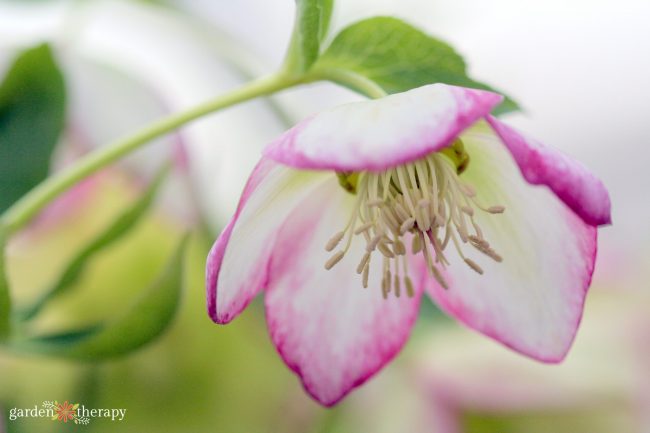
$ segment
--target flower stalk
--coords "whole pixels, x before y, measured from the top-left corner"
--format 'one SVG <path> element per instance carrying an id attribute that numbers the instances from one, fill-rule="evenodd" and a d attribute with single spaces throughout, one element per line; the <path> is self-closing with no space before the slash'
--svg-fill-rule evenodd
<path id="1" fill-rule="evenodd" d="M 260 97 L 269 95 L 294 86 L 323 80 L 334 82 L 354 90 L 370 98 L 379 98 L 387 95 L 381 87 L 367 78 L 351 73 L 334 69 L 315 68 L 304 74 L 298 76 L 281 72 L 252 81 L 239 88 L 185 111 L 174 114 L 149 124 L 133 134 L 115 141 L 83 157 L 69 167 L 46 179 L 15 203 L 0 216 L 0 225 L 8 236 L 21 229 L 40 211 L 57 197 L 83 179 L 138 149 L 144 145 L 193 121 L 226 108 Z"/>
<path id="2" fill-rule="evenodd" d="M 155 139 L 169 133 L 182 126 L 201 117 L 249 100 L 274 93 L 278 91 L 298 84 L 301 80 L 278 74 L 252 81 L 241 87 L 207 102 L 180 113 L 174 114 L 154 122 L 128 137 L 122 138 L 85 156 L 66 169 L 48 178 L 24 196 L 6 211 L 0 218 L 0 223 L 9 235 L 22 228 L 41 210 L 58 196 L 77 183 L 92 174 L 136 150 Z"/>

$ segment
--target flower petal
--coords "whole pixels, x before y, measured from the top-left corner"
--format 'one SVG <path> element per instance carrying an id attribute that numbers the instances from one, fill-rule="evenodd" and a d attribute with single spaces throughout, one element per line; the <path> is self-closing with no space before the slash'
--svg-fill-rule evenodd
<path id="1" fill-rule="evenodd" d="M 537 185 L 546 185 L 579 216 L 588 224 L 596 226 L 611 223 L 611 207 L 609 195 L 602 182 L 591 173 L 583 165 L 557 150 L 526 137 L 522 134 L 492 116 L 488 116 L 487 120 L 509 150 L 517 163 L 522 174 L 529 183 Z"/>
<path id="2" fill-rule="evenodd" d="M 368 289 L 363 289 L 360 276 L 354 271 L 365 250 L 365 243 L 356 237 L 344 258 L 328 272 L 323 265 L 332 254 L 325 251 L 324 246 L 334 233 L 342 229 L 350 217 L 355 197 L 346 193 L 333 180 L 307 199 L 289 219 L 281 231 L 270 266 L 268 285 L 265 297 L 268 324 L 273 342 L 286 363 L 301 379 L 306 390 L 314 399 L 327 406 L 334 405 L 349 392 L 366 381 L 394 357 L 403 346 L 416 319 L 424 280 L 415 281 L 416 295 L 409 299 L 404 293 L 398 298 L 383 299 L 380 288 L 381 266 L 379 261 L 372 263 Z M 324 202 L 328 203 L 326 209 L 321 208 Z"/>
<path id="3" fill-rule="evenodd" d="M 480 275 L 470 269 L 454 251 L 445 254 L 451 263 L 445 272 L 450 287 L 447 291 L 432 282 L 429 293 L 445 311 L 469 326 L 524 354 L 545 362 L 559 362 L 564 358 L 574 339 L 582 314 L 585 297 L 591 280 L 596 254 L 596 228 L 586 223 L 571 210 L 548 189 L 531 186 L 524 180 L 508 151 L 490 129 L 483 122 L 469 130 L 462 137 L 471 158 L 467 171 L 460 178 L 477 189 L 477 199 L 484 206 L 505 205 L 505 213 L 496 215 L 480 212 L 474 217 L 486 239 L 504 260 L 499 264 L 466 244 L 462 245 L 464 254 L 482 266 L 484 274 Z"/>
<path id="4" fill-rule="evenodd" d="M 212 248 L 207 259 L 206 270 L 207 305 L 209 314 L 214 322 L 224 324 L 229 322 L 240 313 L 263 287 L 266 280 L 267 264 L 272 251 L 278 230 L 287 216 L 303 198 L 328 177 L 335 177 L 330 173 L 299 171 L 280 165 L 268 159 L 262 159 L 252 173 L 244 190 L 236 213 L 219 237 Z"/>
<path id="5" fill-rule="evenodd" d="M 380 170 L 413 160 L 449 145 L 458 134 L 486 115 L 503 99 L 500 95 L 485 91 L 438 84 L 432 84 L 376 100 L 358 102 L 342 105 L 320 113 L 301 122 L 270 144 L 265 150 L 265 155 L 279 162 L 296 168 L 333 169 L 340 171 Z"/>

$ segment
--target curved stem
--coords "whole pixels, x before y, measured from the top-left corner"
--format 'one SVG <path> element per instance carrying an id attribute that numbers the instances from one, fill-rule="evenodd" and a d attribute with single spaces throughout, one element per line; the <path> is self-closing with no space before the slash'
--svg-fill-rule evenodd
<path id="1" fill-rule="evenodd" d="M 387 96 L 387 92 L 382 89 L 376 82 L 364 76 L 349 70 L 334 68 L 317 67 L 308 73 L 309 81 L 328 80 L 349 88 L 370 98 L 375 99 Z"/>
<path id="2" fill-rule="evenodd" d="M 42 209 L 59 195 L 81 180 L 111 163 L 136 150 L 143 145 L 184 125 L 203 116 L 254 98 L 267 95 L 296 85 L 323 80 L 331 81 L 349 88 L 371 98 L 380 98 L 388 95 L 376 82 L 352 71 L 335 68 L 320 68 L 316 67 L 303 76 L 293 76 L 283 72 L 250 82 L 239 88 L 189 110 L 166 117 L 147 126 L 127 137 L 118 140 L 90 153 L 77 161 L 74 165 L 46 179 L 15 203 L 0 216 L 0 226 L 7 236 L 18 230 L 26 224 Z"/>
<path id="3" fill-rule="evenodd" d="M 183 112 L 175 114 L 157 121 L 143 128 L 135 133 L 90 153 L 77 161 L 74 165 L 46 179 L 10 207 L 0 218 L 0 225 L 10 234 L 21 228 L 43 208 L 60 194 L 65 191 L 84 178 L 137 149 L 152 140 L 170 132 L 194 120 L 206 115 L 239 103 L 261 96 L 267 95 L 309 80 L 302 78 L 288 77 L 282 74 L 278 74 L 256 80 L 210 101 Z"/>

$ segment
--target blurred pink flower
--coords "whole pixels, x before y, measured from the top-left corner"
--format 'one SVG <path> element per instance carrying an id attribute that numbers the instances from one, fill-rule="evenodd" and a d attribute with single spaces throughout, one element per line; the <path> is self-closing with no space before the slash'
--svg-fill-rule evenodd
<path id="1" fill-rule="evenodd" d="M 572 353 L 561 366 L 546 368 L 488 345 L 462 329 L 448 329 L 420 340 L 407 370 L 414 375 L 413 391 L 427 404 L 427 413 L 434 414 L 440 433 L 459 433 L 467 430 L 467 421 L 472 418 L 496 421 L 511 428 L 493 426 L 494 431 L 548 431 L 552 424 L 552 431 L 590 432 L 645 432 L 650 425 L 647 418 L 650 402 L 647 398 L 650 387 L 646 380 L 649 350 L 650 320 L 647 314 L 648 293 L 617 288 L 611 291 L 597 290 L 590 296 L 589 309 Z"/>
<path id="2" fill-rule="evenodd" d="M 209 314 L 216 323 L 226 324 L 239 314 L 259 291 L 266 290 L 265 304 L 271 338 L 287 365 L 300 376 L 307 392 L 324 405 L 333 405 L 389 362 L 402 348 L 416 319 L 421 296 L 426 290 L 442 309 L 465 324 L 526 355 L 545 362 L 558 362 L 565 357 L 577 330 L 596 257 L 596 226 L 610 222 L 610 197 L 601 182 L 578 163 L 554 149 L 532 141 L 488 114 L 503 98 L 490 92 L 436 84 L 375 100 L 339 106 L 306 119 L 270 144 L 248 181 L 236 213 L 215 244 L 207 261 L 207 297 Z M 382 289 L 366 291 L 361 286 Z M 328 253 L 341 244 L 339 252 Z"/>

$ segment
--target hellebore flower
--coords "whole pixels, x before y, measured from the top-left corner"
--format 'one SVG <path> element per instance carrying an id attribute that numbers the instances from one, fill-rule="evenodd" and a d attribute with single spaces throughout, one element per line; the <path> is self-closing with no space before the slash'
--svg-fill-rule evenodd
<path id="1" fill-rule="evenodd" d="M 332 405 L 373 375 L 400 351 L 416 319 L 420 300 L 425 291 L 448 315 L 517 351 L 544 362 L 562 361 L 575 337 L 596 257 L 596 226 L 610 222 L 610 201 L 605 187 L 586 168 L 556 150 L 529 139 L 488 114 L 503 98 L 485 91 L 435 84 L 379 99 L 342 105 L 304 120 L 269 145 L 247 183 L 237 211 L 209 253 L 206 272 L 208 313 L 216 323 L 226 324 L 236 317 L 259 291 L 264 290 L 267 320 L 272 340 L 287 365 L 299 375 L 307 392 L 324 405 Z"/>

